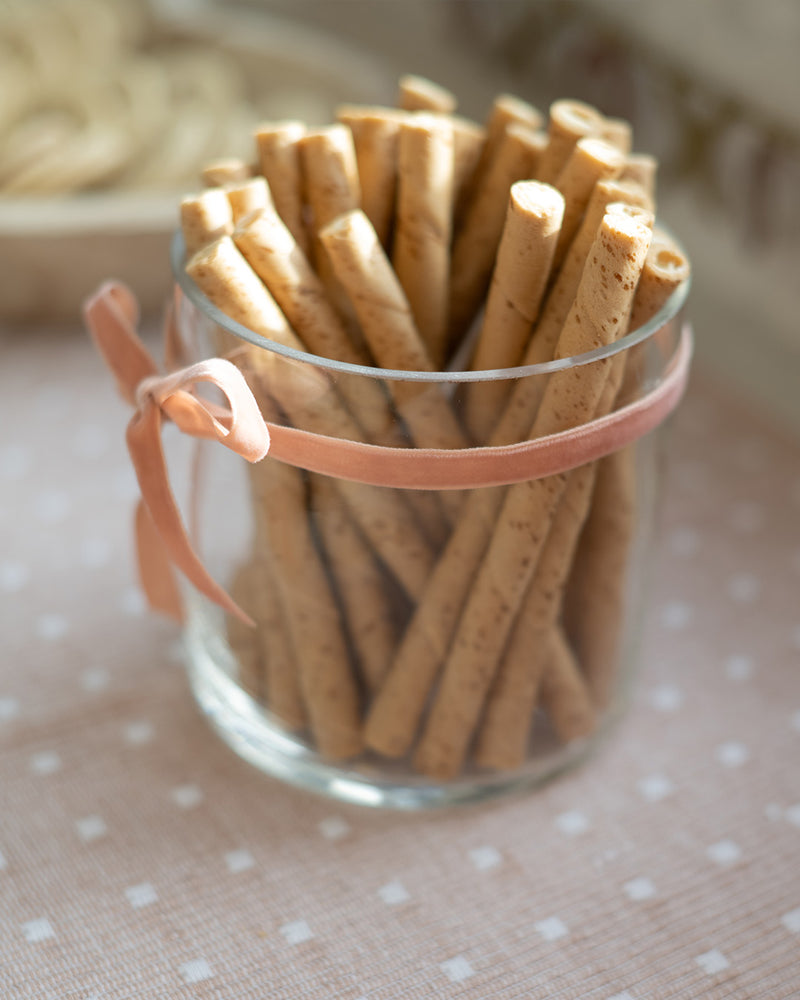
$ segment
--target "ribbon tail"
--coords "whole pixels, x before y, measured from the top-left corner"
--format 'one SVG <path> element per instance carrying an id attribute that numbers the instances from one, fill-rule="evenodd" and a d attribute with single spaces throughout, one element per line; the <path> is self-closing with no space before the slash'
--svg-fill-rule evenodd
<path id="1" fill-rule="evenodd" d="M 140 500 L 137 505 L 135 515 L 136 554 L 140 584 L 151 609 L 164 614 L 179 623 L 183 623 L 184 615 L 180 594 L 170 560 L 167 557 L 164 545 L 146 505 Z"/>
<path id="2" fill-rule="evenodd" d="M 136 415 L 127 427 L 126 440 L 145 506 L 152 523 L 153 530 L 160 540 L 171 561 L 204 596 L 247 624 L 253 626 L 254 622 L 211 577 L 194 550 L 184 528 L 178 506 L 170 487 L 161 440 L 161 421 L 159 408 L 152 402 Z M 146 576 L 150 580 L 151 572 L 148 566 Z"/>

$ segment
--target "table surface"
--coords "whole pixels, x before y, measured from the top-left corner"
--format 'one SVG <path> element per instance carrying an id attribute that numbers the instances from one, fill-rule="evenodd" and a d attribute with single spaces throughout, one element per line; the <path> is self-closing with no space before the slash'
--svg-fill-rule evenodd
<path id="1" fill-rule="evenodd" d="M 40 1000 L 150 998 L 491 998 L 800 998 L 800 446 L 696 372 L 669 439 L 669 462 L 640 676 L 630 712 L 590 762 L 536 791 L 486 806 L 419 816 L 362 811 L 282 786 L 243 763 L 214 737 L 189 694 L 175 627 L 146 613 L 133 579 L 130 522 L 136 486 L 121 442 L 127 413 L 81 331 L 8 330 L 0 336 L 0 630 L 0 995 Z"/>

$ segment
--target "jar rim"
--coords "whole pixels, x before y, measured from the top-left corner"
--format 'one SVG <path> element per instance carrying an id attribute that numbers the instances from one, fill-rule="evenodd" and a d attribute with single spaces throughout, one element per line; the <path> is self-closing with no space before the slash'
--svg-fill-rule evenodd
<path id="1" fill-rule="evenodd" d="M 288 347 L 270 339 L 237 322 L 216 307 L 200 289 L 185 270 L 186 249 L 181 229 L 176 229 L 170 246 L 170 260 L 174 278 L 186 297 L 211 320 L 237 338 L 270 352 L 340 375 L 355 375 L 385 380 L 444 383 L 465 383 L 528 378 L 534 376 L 543 376 L 610 358 L 647 340 L 679 314 L 687 299 L 691 284 L 691 276 L 687 277 L 672 294 L 662 308 L 646 323 L 610 344 L 580 354 L 541 363 L 500 369 L 420 371 L 388 369 L 345 362 Z"/>

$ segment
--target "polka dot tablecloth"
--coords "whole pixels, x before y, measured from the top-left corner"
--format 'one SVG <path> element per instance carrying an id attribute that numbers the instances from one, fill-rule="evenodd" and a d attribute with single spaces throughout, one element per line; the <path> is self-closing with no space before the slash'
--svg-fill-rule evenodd
<path id="1" fill-rule="evenodd" d="M 800 998 L 800 447 L 697 374 L 673 425 L 641 673 L 631 712 L 590 762 L 538 791 L 485 807 L 414 816 L 361 811 L 284 787 L 241 762 L 212 735 L 189 695 L 174 627 L 147 614 L 134 582 L 129 532 L 135 485 L 121 441 L 127 416 L 104 369 L 79 331 L 7 330 L 0 343 L 3 418 L 0 435 L 0 996 L 41 1000 L 336 998 L 527 998 L 607 1000 Z"/>

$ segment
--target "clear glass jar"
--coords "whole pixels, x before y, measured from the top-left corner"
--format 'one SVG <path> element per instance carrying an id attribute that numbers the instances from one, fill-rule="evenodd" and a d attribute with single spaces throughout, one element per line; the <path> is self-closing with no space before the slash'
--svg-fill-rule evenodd
<path id="1" fill-rule="evenodd" d="M 615 343 L 576 357 L 506 371 L 410 373 L 348 365 L 287 349 L 235 323 L 212 305 L 184 273 L 184 247 L 179 234 L 173 244 L 173 269 L 184 294 L 178 318 L 180 332 L 201 357 L 227 355 L 243 371 L 273 432 L 271 454 L 253 466 L 214 444 L 191 442 L 202 451 L 202 474 L 196 486 L 195 544 L 209 570 L 255 622 L 254 628 L 223 612 L 187 584 L 184 588 L 187 665 L 192 688 L 202 710 L 224 741 L 257 768 L 298 786 L 362 805 L 414 809 L 476 801 L 539 783 L 585 758 L 624 708 L 635 669 L 658 487 L 660 430 L 667 391 L 688 361 L 688 329 L 682 316 L 689 282 L 680 286 L 656 315 Z M 577 435 L 568 435 L 568 468 L 539 477 L 526 471 L 554 459 L 525 449 L 536 408 L 557 378 L 568 386 L 580 383 L 587 414 Z M 442 442 L 489 383 L 503 386 L 503 404 L 516 399 L 517 420 L 506 412 L 488 447 L 459 450 Z M 581 461 L 584 431 L 589 431 L 591 461 Z M 624 414 L 645 412 L 634 433 Z M 437 449 L 452 448 L 453 462 Z"/>

